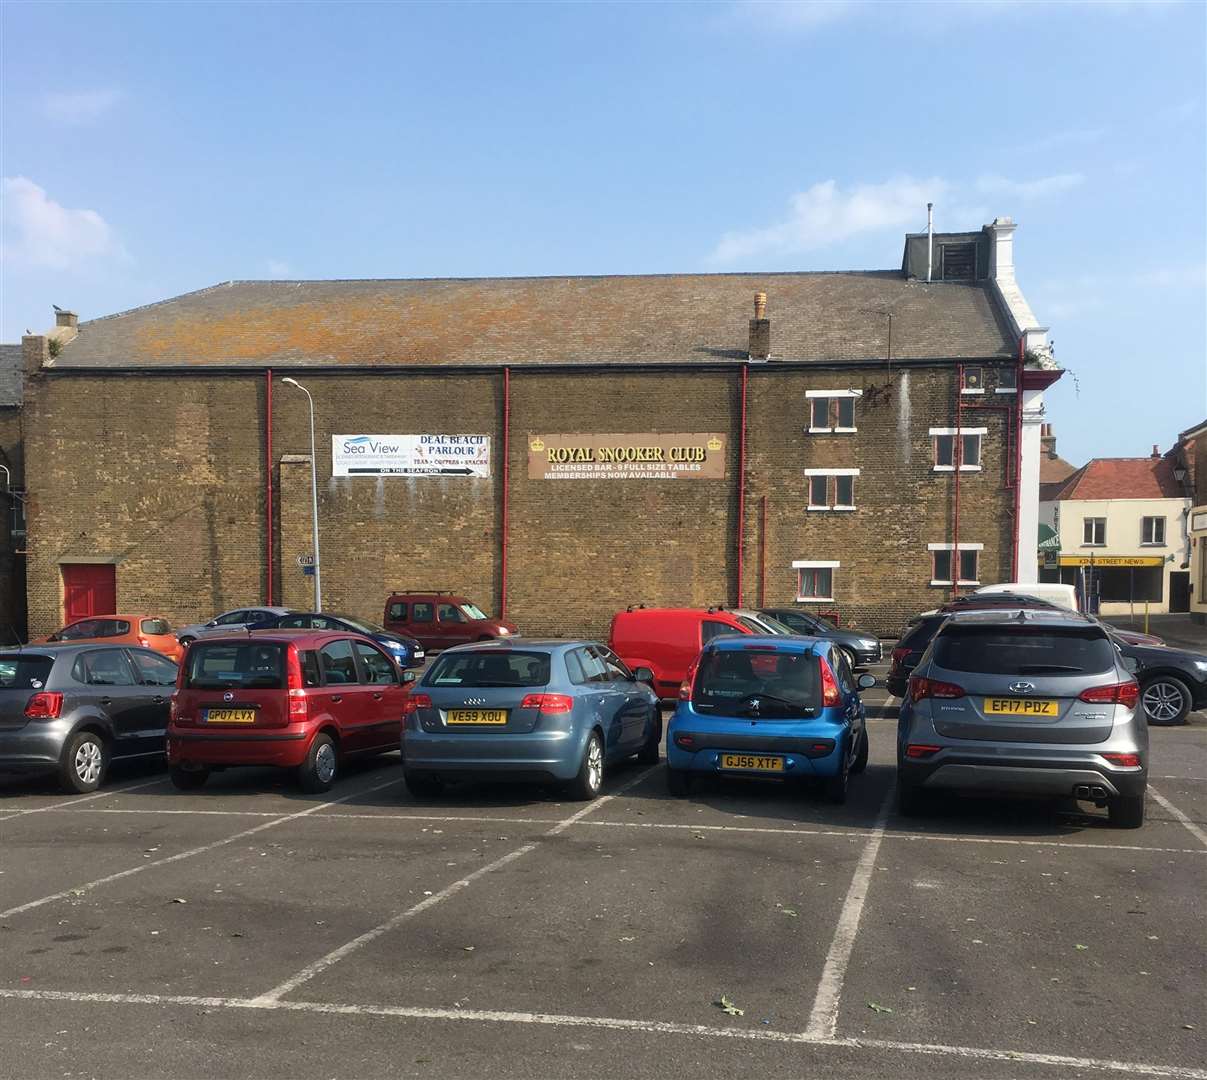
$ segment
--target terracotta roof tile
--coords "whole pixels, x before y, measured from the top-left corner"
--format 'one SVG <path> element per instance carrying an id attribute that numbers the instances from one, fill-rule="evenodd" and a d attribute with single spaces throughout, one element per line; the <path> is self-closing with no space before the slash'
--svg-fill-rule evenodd
<path id="1" fill-rule="evenodd" d="M 1153 499 L 1184 497 L 1180 486 L 1174 478 L 1172 461 L 1167 456 L 1162 458 L 1096 458 L 1072 474 L 1054 497 L 1064 500 Z"/>

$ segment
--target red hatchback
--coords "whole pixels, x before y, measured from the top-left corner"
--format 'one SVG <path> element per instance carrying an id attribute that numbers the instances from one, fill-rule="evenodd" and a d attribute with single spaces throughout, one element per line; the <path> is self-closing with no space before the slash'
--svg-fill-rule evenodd
<path id="1" fill-rule="evenodd" d="M 181 666 L 167 734 L 168 759 L 173 783 L 183 790 L 203 786 L 211 771 L 237 765 L 269 765 L 295 769 L 302 789 L 322 793 L 334 784 L 342 761 L 353 755 L 381 753 L 397 749 L 408 687 L 393 660 L 374 642 L 350 633 L 276 630 L 200 639 L 190 645 Z"/>

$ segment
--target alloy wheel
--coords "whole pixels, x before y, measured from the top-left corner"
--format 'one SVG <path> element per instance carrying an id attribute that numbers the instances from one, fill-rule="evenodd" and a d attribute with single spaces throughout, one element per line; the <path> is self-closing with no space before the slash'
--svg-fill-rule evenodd
<path id="1" fill-rule="evenodd" d="M 78 746 L 74 759 L 74 767 L 77 775 L 82 783 L 91 785 L 98 781 L 102 765 L 102 755 L 100 745 L 90 740 L 85 740 Z"/>
<path id="2" fill-rule="evenodd" d="M 592 790 L 597 790 L 602 786 L 603 763 L 603 755 L 602 746 L 598 738 L 593 738 L 588 749 L 587 767 L 588 781 Z"/>
<path id="3" fill-rule="evenodd" d="M 1144 691 L 1142 697 L 1144 709 L 1151 720 L 1168 723 L 1177 719 L 1183 712 L 1185 705 L 1184 693 L 1175 685 L 1162 681 L 1154 681 Z"/>
<path id="4" fill-rule="evenodd" d="M 335 774 L 336 768 L 336 755 L 334 747 L 331 743 L 325 742 L 317 748 L 315 756 L 315 772 L 318 778 L 322 783 L 327 784 L 331 782 Z"/>

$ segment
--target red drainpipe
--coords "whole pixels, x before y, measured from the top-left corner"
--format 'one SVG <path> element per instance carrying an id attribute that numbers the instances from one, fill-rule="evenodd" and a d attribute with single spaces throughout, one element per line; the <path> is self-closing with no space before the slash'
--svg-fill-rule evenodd
<path id="1" fill-rule="evenodd" d="M 952 590 L 953 598 L 959 595 L 959 518 L 960 496 L 960 472 L 962 460 L 962 432 L 963 364 L 957 364 L 957 390 L 955 434 L 953 441 L 954 489 L 953 530 L 953 548 L 951 558 Z"/>
<path id="2" fill-rule="evenodd" d="M 503 439 L 502 498 L 501 551 L 500 618 L 505 618 L 507 610 L 509 521 L 509 459 L 510 437 L 510 367 L 503 367 Z"/>
<path id="3" fill-rule="evenodd" d="M 273 371 L 269 367 L 266 372 L 266 546 L 265 605 L 272 606 L 274 597 L 273 560 L 274 547 L 273 526 L 273 490 L 272 481 L 273 459 L 272 439 L 273 433 Z"/>
<path id="4" fill-rule="evenodd" d="M 744 600 L 743 575 L 745 495 L 747 414 L 747 400 L 748 366 L 743 363 L 741 382 L 741 404 L 739 462 L 739 479 L 737 534 L 737 606 L 742 608 Z"/>
<path id="5" fill-rule="evenodd" d="M 1023 413 L 1023 381 L 1025 357 L 1025 335 L 1021 335 L 1018 349 L 1016 383 L 1015 454 L 1014 482 L 1015 486 L 1014 515 L 1015 524 L 1013 542 L 1011 581 L 1018 581 L 1019 557 L 1019 523 L 1021 511 L 1021 470 L 1022 456 L 1021 443 L 1023 431 L 1022 417 Z"/>
<path id="6" fill-rule="evenodd" d="M 759 603 L 761 607 L 766 605 L 766 564 L 767 542 L 767 523 L 768 497 L 764 494 L 761 498 L 760 562 L 760 574 Z"/>

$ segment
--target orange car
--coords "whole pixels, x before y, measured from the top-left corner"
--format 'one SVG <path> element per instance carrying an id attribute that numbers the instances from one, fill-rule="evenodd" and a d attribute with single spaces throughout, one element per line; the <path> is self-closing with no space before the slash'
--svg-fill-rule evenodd
<path id="1" fill-rule="evenodd" d="M 71 623 L 41 641 L 49 642 L 101 641 L 116 644 L 135 645 L 151 649 L 177 662 L 181 660 L 184 650 L 175 637 L 168 622 L 160 616 L 123 614 L 88 617 Z"/>

